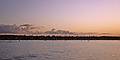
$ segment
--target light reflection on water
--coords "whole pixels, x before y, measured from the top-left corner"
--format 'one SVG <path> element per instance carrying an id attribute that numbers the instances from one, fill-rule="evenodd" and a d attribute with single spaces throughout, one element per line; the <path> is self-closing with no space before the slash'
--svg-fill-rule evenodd
<path id="1" fill-rule="evenodd" d="M 25 41 L 0 41 L 0 60 L 120 60 L 120 41 L 114 40 L 116 41 L 108 40 L 110 41 L 103 40 L 95 41 L 91 40 L 93 41 L 86 41 L 88 40 L 82 41 L 78 40 L 66 41 L 63 40 L 59 41 L 61 40 L 55 41 L 48 41 L 40 40 L 42 41 L 34 40 L 35 41 L 28 40 L 30 41 L 23 40 Z"/>

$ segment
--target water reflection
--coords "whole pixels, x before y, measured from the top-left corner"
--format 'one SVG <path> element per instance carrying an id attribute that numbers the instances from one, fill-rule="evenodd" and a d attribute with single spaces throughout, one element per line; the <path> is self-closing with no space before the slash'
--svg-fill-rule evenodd
<path id="1" fill-rule="evenodd" d="M 30 41 L 23 40 L 25 41 L 0 41 L 0 60 L 120 60 L 120 44 L 119 46 L 120 42 L 120 41 L 115 40 L 115 41 L 106 41 L 104 40 L 94 41 L 90 40 L 92 41 L 84 40 L 86 41 L 82 40 L 67 41 L 61 40 L 63 41 L 40 41 L 36 40 L 32 41 L 28 40 Z"/>

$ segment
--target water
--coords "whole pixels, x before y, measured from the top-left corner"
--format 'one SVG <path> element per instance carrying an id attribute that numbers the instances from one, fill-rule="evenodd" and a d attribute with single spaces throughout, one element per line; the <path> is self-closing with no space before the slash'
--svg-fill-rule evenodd
<path id="1" fill-rule="evenodd" d="M 23 40 L 25 41 L 0 41 L 0 60 L 120 60 L 120 41 L 114 40 L 116 41 L 104 41 L 106 40 L 102 41 L 103 40 L 97 41 L 82 41 L 78 40 L 70 41 L 43 41 L 45 40 L 41 41 L 36 40 L 32 41 L 27 41 Z"/>

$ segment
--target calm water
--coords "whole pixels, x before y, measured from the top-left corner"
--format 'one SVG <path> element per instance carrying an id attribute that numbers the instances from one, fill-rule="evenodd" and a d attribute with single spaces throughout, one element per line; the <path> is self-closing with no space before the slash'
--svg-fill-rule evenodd
<path id="1" fill-rule="evenodd" d="M 11 41 L 13 42 L 7 41 L 0 41 L 0 60 L 120 60 L 120 41 L 101 41 L 103 40 L 99 41 L 76 41 L 78 40 L 70 41 L 39 41 L 35 40 L 33 41 Z"/>

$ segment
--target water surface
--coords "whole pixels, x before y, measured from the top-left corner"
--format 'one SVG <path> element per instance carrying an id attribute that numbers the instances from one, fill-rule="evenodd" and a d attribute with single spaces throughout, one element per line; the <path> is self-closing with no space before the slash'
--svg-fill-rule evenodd
<path id="1" fill-rule="evenodd" d="M 116 41 L 109 40 L 111 41 L 102 40 L 96 41 L 90 40 L 92 41 L 86 41 L 88 40 L 82 41 L 78 40 L 68 41 L 61 40 L 60 42 L 60 40 L 56 41 L 52 40 L 53 41 L 46 41 L 42 40 L 38 41 L 39 40 L 30 41 L 32 40 L 27 41 L 23 40 L 25 41 L 0 41 L 0 60 L 120 60 L 120 41 L 114 40 Z"/>

